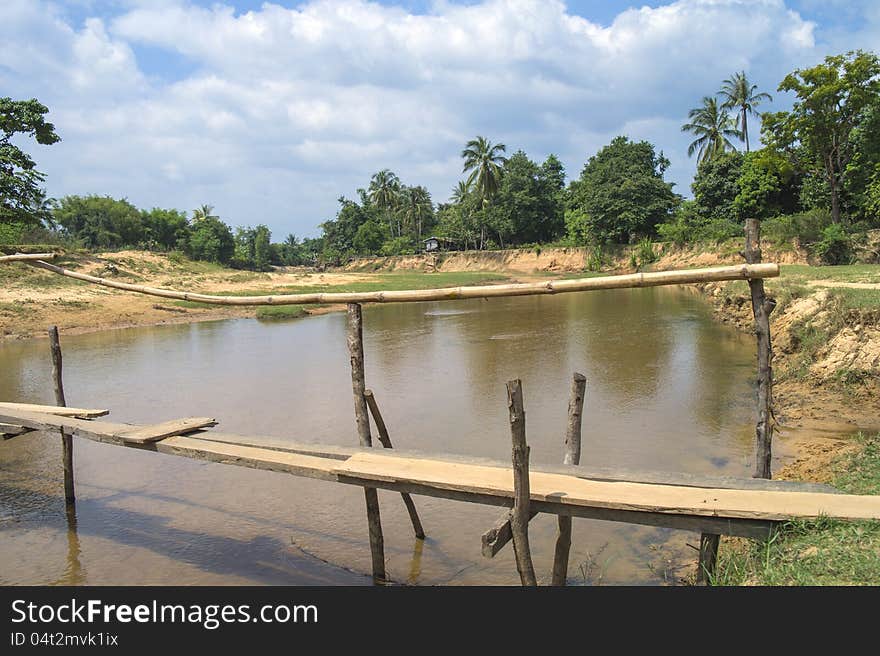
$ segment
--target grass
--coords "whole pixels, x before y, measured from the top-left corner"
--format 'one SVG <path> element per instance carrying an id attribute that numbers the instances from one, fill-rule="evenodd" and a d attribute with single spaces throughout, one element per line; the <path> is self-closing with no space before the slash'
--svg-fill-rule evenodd
<path id="1" fill-rule="evenodd" d="M 844 282 L 880 283 L 880 265 L 872 264 L 857 264 L 853 265 L 827 266 L 792 265 L 781 265 L 781 276 L 788 279 L 813 280 L 822 280 Z"/>
<path id="2" fill-rule="evenodd" d="M 714 584 L 725 585 L 880 585 L 880 521 L 844 522 L 822 518 L 814 521 L 800 521 L 787 523 L 766 542 L 752 541 L 722 542 L 718 568 Z M 838 459 L 833 466 L 835 473 L 832 484 L 846 493 L 873 495 L 880 494 L 880 434 L 869 437 L 858 435 L 859 448 L 856 452 Z"/>

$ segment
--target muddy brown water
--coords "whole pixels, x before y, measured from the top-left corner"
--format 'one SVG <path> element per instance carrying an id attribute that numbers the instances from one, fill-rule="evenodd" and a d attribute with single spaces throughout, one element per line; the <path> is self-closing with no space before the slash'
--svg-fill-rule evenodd
<path id="1" fill-rule="evenodd" d="M 376 395 L 395 444 L 401 448 L 509 459 L 505 381 L 522 378 L 532 462 L 557 464 L 561 461 L 570 376 L 576 369 L 587 376 L 582 465 L 749 476 L 752 466 L 754 341 L 712 320 L 709 308 L 692 291 L 672 288 L 575 293 L 566 295 L 364 307 L 367 382 Z M 369 584 L 370 559 L 362 491 L 355 487 L 75 440 L 77 501 L 75 517 L 64 514 L 58 436 L 35 432 L 0 444 L 0 584 Z M 108 331 L 62 338 L 67 399 L 71 406 L 111 408 L 114 421 L 153 422 L 185 416 L 215 416 L 224 432 L 271 435 L 301 441 L 357 445 L 343 313 L 265 324 L 251 319 Z M 394 581 L 415 584 L 515 584 L 519 582 L 510 546 L 491 561 L 480 555 L 480 536 L 501 513 L 498 508 L 416 496 L 428 540 L 415 542 L 399 495 L 380 491 L 388 570 Z M 691 573 L 697 534 L 608 522 L 576 520 L 569 577 L 572 584 L 664 584 Z M 0 400 L 53 403 L 47 340 L 0 343 Z M 540 515 L 530 525 L 536 571 L 547 581 L 552 562 L 556 518 Z"/>

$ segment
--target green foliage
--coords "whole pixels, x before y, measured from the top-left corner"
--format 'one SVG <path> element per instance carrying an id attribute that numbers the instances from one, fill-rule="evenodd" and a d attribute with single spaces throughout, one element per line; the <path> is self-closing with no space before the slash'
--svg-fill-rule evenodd
<path id="1" fill-rule="evenodd" d="M 39 145 L 51 145 L 60 141 L 53 124 L 45 121 L 44 115 L 50 110 L 35 99 L 16 101 L 4 96 L 0 101 L 0 225 L 11 224 L 39 225 L 50 219 L 50 207 L 41 185 L 46 177 L 37 170 L 35 161 L 11 141 L 15 134 L 32 136 Z"/>
<path id="2" fill-rule="evenodd" d="M 834 265 L 847 264 L 850 262 L 852 256 L 851 251 L 851 241 L 849 236 L 843 228 L 838 224 L 832 224 L 827 226 L 823 229 L 821 239 L 814 244 L 813 248 L 815 253 L 823 263 Z"/>
<path id="3" fill-rule="evenodd" d="M 757 218 L 764 219 L 774 215 L 796 211 L 799 205 L 798 196 L 797 179 L 789 162 L 774 151 L 766 148 L 746 154 L 742 163 L 741 172 L 736 184 L 736 194 L 733 199 L 732 208 L 736 219 Z"/>
<path id="4" fill-rule="evenodd" d="M 0 244 L 21 244 L 25 241 L 23 237 L 26 233 L 29 225 L 21 221 L 6 221 L 0 223 Z"/>
<path id="5" fill-rule="evenodd" d="M 824 229 L 831 224 L 831 214 L 826 210 L 810 210 L 810 211 L 787 215 L 781 215 L 762 222 L 762 234 L 767 238 L 779 244 L 789 243 L 795 241 L 804 246 L 811 244 L 821 239 Z"/>
<path id="6" fill-rule="evenodd" d="M 419 252 L 419 245 L 410 237 L 405 236 L 391 239 L 383 243 L 381 247 L 381 254 L 385 256 L 400 255 L 411 255 Z"/>
<path id="7" fill-rule="evenodd" d="M 702 100 L 702 105 L 691 110 L 688 115 L 690 122 L 682 126 L 681 131 L 690 132 L 697 137 L 688 147 L 688 157 L 698 152 L 698 164 L 711 160 L 727 151 L 737 150 L 728 138 L 734 137 L 739 138 L 741 133 L 736 129 L 734 120 L 728 113 L 725 105 L 720 105 L 715 97 L 706 96 Z"/>
<path id="8" fill-rule="evenodd" d="M 791 111 L 764 114 L 762 126 L 762 140 L 772 149 L 788 157 L 798 171 L 823 180 L 828 186 L 833 223 L 841 220 L 842 197 L 852 175 L 850 165 L 856 156 L 859 141 L 856 137 L 870 115 L 869 109 L 877 104 L 880 97 L 880 61 L 875 54 L 859 50 L 840 55 L 826 57 L 823 63 L 808 69 L 797 70 L 785 77 L 779 86 L 779 91 L 792 91 L 798 96 Z"/>
<path id="9" fill-rule="evenodd" d="M 639 242 L 634 252 L 637 257 L 639 267 L 643 267 L 656 261 L 657 257 L 653 248 L 653 243 L 650 238 L 646 237 Z"/>
<path id="10" fill-rule="evenodd" d="M 377 221 L 371 219 L 360 225 L 353 239 L 353 246 L 357 252 L 366 255 L 378 253 L 381 249 L 387 235 L 387 230 Z"/>
<path id="11" fill-rule="evenodd" d="M 52 220 L 64 229 L 68 234 L 77 237 L 87 248 L 109 248 L 132 247 L 146 244 L 148 235 L 141 213 L 137 208 L 125 199 L 114 199 L 108 196 L 89 195 L 91 196 L 67 196 L 55 203 L 52 212 Z"/>
<path id="12" fill-rule="evenodd" d="M 478 135 L 476 138 L 468 141 L 461 153 L 461 157 L 464 161 L 462 173 L 470 173 L 466 183 L 474 190 L 485 206 L 495 195 L 499 188 L 502 175 L 502 168 L 507 160 L 500 154 L 506 151 L 506 146 L 502 144 L 493 144 L 490 140 Z"/>
<path id="13" fill-rule="evenodd" d="M 185 253 L 193 259 L 225 264 L 229 263 L 235 252 L 235 241 L 229 227 L 218 218 L 209 216 L 195 223 L 185 245 Z"/>
<path id="14" fill-rule="evenodd" d="M 739 192 L 738 182 L 742 174 L 744 155 L 736 151 L 720 153 L 710 159 L 702 161 L 698 166 L 692 187 L 695 203 L 695 211 L 706 219 L 714 218 L 732 220 L 737 220 L 737 214 L 734 208 L 734 200 Z"/>
<path id="15" fill-rule="evenodd" d="M 189 224 L 185 213 L 174 209 L 154 208 L 148 211 L 141 211 L 141 219 L 144 225 L 144 232 L 146 240 L 150 247 L 168 251 L 175 249 L 180 244 L 185 243 L 189 233 Z"/>
<path id="16" fill-rule="evenodd" d="M 664 182 L 663 175 L 670 162 L 661 154 L 656 154 L 652 145 L 646 141 L 634 142 L 623 136 L 614 139 L 587 162 L 579 179 L 570 184 L 568 210 L 565 215 L 567 233 L 581 243 L 628 243 L 638 237 L 653 234 L 656 226 L 670 216 L 681 199 L 672 191 L 672 183 Z"/>

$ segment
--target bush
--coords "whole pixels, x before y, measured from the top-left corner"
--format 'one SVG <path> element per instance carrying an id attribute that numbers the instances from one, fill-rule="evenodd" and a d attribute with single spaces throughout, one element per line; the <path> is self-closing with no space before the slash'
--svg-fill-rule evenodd
<path id="1" fill-rule="evenodd" d="M 650 238 L 645 238 L 639 242 L 635 252 L 637 255 L 639 266 L 642 267 L 648 264 L 655 262 L 657 258 L 653 249 L 653 244 Z"/>
<path id="2" fill-rule="evenodd" d="M 831 224 L 824 228 L 822 232 L 822 238 L 813 245 L 813 251 L 823 263 L 832 265 L 849 264 L 852 257 L 850 237 L 840 224 Z"/>
<path id="3" fill-rule="evenodd" d="M 781 245 L 796 239 L 802 245 L 810 244 L 818 241 L 823 238 L 823 232 L 825 228 L 831 225 L 831 214 L 824 210 L 814 209 L 809 211 L 795 214 L 778 216 L 763 222 L 762 231 L 765 237 Z"/>
<path id="4" fill-rule="evenodd" d="M 414 240 L 408 236 L 404 236 L 388 240 L 381 245 L 381 253 L 383 256 L 402 255 L 410 255 L 418 253 L 419 249 Z"/>

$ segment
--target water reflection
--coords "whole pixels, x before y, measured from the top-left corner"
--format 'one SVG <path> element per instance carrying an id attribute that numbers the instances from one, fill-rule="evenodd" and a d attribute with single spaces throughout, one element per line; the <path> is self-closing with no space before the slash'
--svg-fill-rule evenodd
<path id="1" fill-rule="evenodd" d="M 660 288 L 501 299 L 365 307 L 366 384 L 375 391 L 394 444 L 399 448 L 509 458 L 505 382 L 522 378 L 533 462 L 561 462 L 571 372 L 587 375 L 582 464 L 595 466 L 749 475 L 753 346 L 749 340 L 714 322 L 697 297 L 680 290 Z M 0 561 L 0 580 L 17 583 L 364 583 L 370 567 L 362 500 L 356 488 L 76 441 L 77 510 L 69 526 L 64 519 L 58 439 L 34 434 L 0 444 L 0 519 Z M 153 422 L 184 416 L 216 416 L 222 430 L 334 444 L 356 444 L 343 314 L 272 324 L 240 320 L 64 336 L 66 389 L 70 405 L 110 407 L 115 421 Z M 518 579 L 509 549 L 489 562 L 480 556 L 479 535 L 496 519 L 499 509 L 419 497 L 415 498 L 429 539 L 413 547 L 411 525 L 398 495 L 381 495 L 389 571 L 395 580 L 420 583 L 516 583 Z M 601 582 L 636 583 L 662 582 L 651 566 L 652 548 L 673 538 L 683 550 L 687 534 L 587 520 L 576 522 L 570 571 L 576 579 L 580 563 L 601 571 Z M 51 368 L 45 339 L 0 344 L 0 399 L 52 403 Z M 550 571 L 556 521 L 533 520 L 531 535 L 537 570 Z"/>

